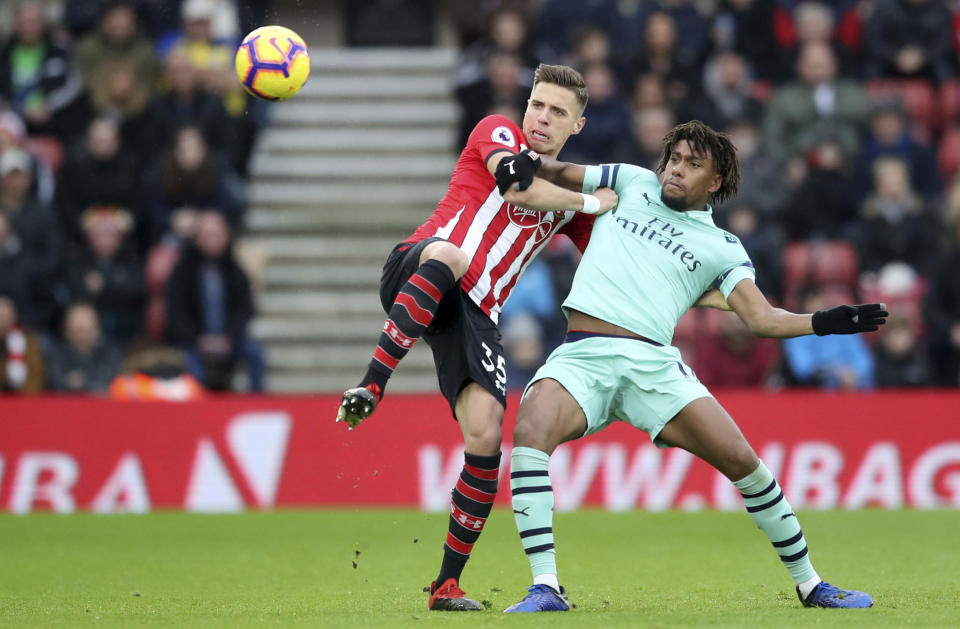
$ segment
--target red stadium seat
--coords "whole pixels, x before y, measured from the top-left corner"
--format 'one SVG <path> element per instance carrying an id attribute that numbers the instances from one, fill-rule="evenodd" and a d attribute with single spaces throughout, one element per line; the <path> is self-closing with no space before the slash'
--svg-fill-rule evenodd
<path id="1" fill-rule="evenodd" d="M 952 181 L 953 177 L 960 171 L 960 125 L 950 129 L 944 133 L 941 139 L 938 154 L 938 166 L 945 181 Z"/>
<path id="2" fill-rule="evenodd" d="M 788 309 L 795 308 L 798 295 L 802 288 L 809 284 L 815 284 L 836 292 L 851 296 L 856 294 L 859 277 L 859 261 L 857 253 L 850 243 L 843 241 L 819 241 L 815 242 L 797 242 L 789 243 L 784 250 L 783 258 L 784 268 L 784 297 L 785 305 Z"/>
<path id="3" fill-rule="evenodd" d="M 939 100 L 940 120 L 942 128 L 946 128 L 960 123 L 960 81 L 954 79 L 944 82 L 941 86 L 939 92 Z"/>
<path id="4" fill-rule="evenodd" d="M 939 114 L 933 86 L 930 82 L 918 79 L 879 79 L 869 81 L 865 84 L 866 92 L 871 99 L 878 99 L 895 96 L 901 100 L 909 116 L 916 126 L 922 137 L 929 138 L 934 130 L 939 127 Z"/>

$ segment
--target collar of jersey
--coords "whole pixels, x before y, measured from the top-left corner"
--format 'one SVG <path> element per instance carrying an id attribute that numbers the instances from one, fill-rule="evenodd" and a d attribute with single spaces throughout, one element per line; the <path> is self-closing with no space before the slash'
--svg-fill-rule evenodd
<path id="1" fill-rule="evenodd" d="M 660 199 L 656 199 L 654 202 L 658 205 L 674 214 L 682 217 L 687 220 L 693 220 L 712 223 L 712 214 L 713 210 L 711 205 L 707 204 L 704 210 L 698 211 L 693 211 L 677 212 L 666 206 Z"/>
<path id="2" fill-rule="evenodd" d="M 688 220 L 707 222 L 712 222 L 712 207 L 708 204 L 704 210 L 694 211 L 674 212 L 674 213 L 683 217 Z"/>

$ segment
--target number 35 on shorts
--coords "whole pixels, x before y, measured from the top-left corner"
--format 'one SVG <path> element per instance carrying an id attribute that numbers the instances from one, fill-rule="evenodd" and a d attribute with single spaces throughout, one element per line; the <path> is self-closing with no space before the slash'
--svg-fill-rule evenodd
<path id="1" fill-rule="evenodd" d="M 485 353 L 486 357 L 481 363 L 485 370 L 490 373 L 495 373 L 496 379 L 496 385 L 499 390 L 504 393 L 506 392 L 506 365 L 504 356 L 493 352 L 486 342 L 482 342 L 481 345 Z M 496 365 L 493 360 L 494 356 L 496 357 Z"/>

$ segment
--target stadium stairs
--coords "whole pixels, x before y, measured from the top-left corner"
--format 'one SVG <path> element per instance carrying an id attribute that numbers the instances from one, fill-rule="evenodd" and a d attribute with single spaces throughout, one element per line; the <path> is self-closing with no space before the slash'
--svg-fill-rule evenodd
<path id="1" fill-rule="evenodd" d="M 252 180 L 244 251 L 261 258 L 261 271 L 255 277 L 258 312 L 252 334 L 263 342 L 268 352 L 270 392 L 336 392 L 355 385 L 365 371 L 385 316 L 377 298 L 381 267 L 391 248 L 427 218 L 444 192 L 456 157 L 454 144 L 458 110 L 452 95 L 451 77 L 456 59 L 453 49 L 376 49 L 333 49 L 312 51 L 312 75 L 297 97 L 272 107 L 270 126 L 261 135 L 251 165 Z M 436 391 L 430 348 L 418 342 L 391 380 L 390 391 Z"/>

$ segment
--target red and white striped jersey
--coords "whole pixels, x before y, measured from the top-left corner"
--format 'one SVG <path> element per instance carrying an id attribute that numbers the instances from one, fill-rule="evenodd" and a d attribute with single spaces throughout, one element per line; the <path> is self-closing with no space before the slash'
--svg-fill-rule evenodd
<path id="1" fill-rule="evenodd" d="M 468 270 L 460 282 L 461 288 L 494 322 L 498 321 L 501 309 L 525 268 L 548 243 L 555 233 L 566 233 L 581 251 L 585 249 L 593 223 L 593 216 L 573 211 L 553 212 L 539 212 L 517 207 L 504 201 L 486 165 L 489 156 L 498 151 L 519 152 L 527 148 L 526 139 L 520 127 L 502 115 L 492 115 L 481 120 L 473 130 L 457 162 L 447 192 L 430 218 L 414 232 L 407 242 L 417 242 L 429 237 L 440 237 L 460 247 L 468 256 L 470 261 Z"/>

